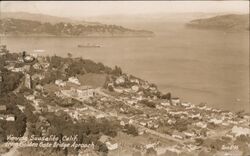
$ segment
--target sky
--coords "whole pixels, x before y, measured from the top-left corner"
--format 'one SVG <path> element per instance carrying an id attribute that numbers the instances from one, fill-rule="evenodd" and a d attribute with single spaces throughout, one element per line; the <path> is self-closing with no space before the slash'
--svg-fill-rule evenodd
<path id="1" fill-rule="evenodd" d="M 126 15 L 140 14 L 168 13 L 199 12 L 222 12 L 249 13 L 249 1 L 0 1 L 1 11 L 8 12 L 18 12 L 20 11 L 34 13 L 39 13 L 65 17 L 79 17 L 98 16 L 103 15 L 122 14 Z"/>

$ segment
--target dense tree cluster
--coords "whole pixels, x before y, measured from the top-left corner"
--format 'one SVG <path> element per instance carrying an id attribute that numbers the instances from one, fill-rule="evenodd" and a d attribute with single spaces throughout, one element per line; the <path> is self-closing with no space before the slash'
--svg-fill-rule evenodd
<path id="1" fill-rule="evenodd" d="M 138 136 L 138 130 L 132 125 L 126 124 L 124 127 L 124 132 L 127 132 L 125 133 L 130 134 L 134 136 Z"/>
<path id="2" fill-rule="evenodd" d="M 26 116 L 17 106 L 17 104 L 19 104 L 23 102 L 21 98 L 20 100 L 20 97 L 16 95 L 11 93 L 11 94 L 0 95 L 0 102 L 1 106 L 2 104 L 6 105 L 7 109 L 6 112 L 2 112 L 2 114 L 9 115 L 7 114 L 11 114 L 15 116 L 15 121 L 8 122 L 5 120 L 0 120 L 0 135 L 0 140 L 4 140 L 5 139 L 1 139 L 2 138 L 6 137 L 6 135 L 23 136 L 24 133 L 26 128 Z"/>
<path id="3" fill-rule="evenodd" d="M 96 146 L 96 150 L 102 152 L 107 152 L 107 150 L 106 145 L 100 142 L 99 141 L 100 136 L 103 134 L 111 137 L 115 137 L 117 134 L 117 132 L 120 127 L 118 122 L 110 121 L 106 119 L 98 119 L 90 117 L 84 121 L 78 121 L 75 125 L 72 121 L 68 114 L 61 112 L 60 115 L 56 115 L 53 113 L 45 113 L 44 115 L 45 117 L 51 125 L 49 129 L 49 134 L 60 136 L 64 135 L 65 136 L 78 135 L 78 143 L 90 144 L 93 142 Z"/>
<path id="4" fill-rule="evenodd" d="M 149 107 L 154 108 L 156 107 L 156 103 L 155 103 L 152 101 L 147 100 L 145 99 L 146 100 L 141 100 L 140 103 L 144 104 Z"/>
<path id="5" fill-rule="evenodd" d="M 2 80 L 0 84 L 0 95 L 3 94 L 5 94 L 16 89 L 22 81 L 22 77 L 24 76 L 22 73 L 18 72 L 12 72 L 8 70 L 2 69 L 0 75 Z"/>

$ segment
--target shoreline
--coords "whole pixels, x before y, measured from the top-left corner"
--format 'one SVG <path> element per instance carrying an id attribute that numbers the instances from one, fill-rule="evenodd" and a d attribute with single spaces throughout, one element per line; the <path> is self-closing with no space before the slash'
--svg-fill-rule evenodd
<path id="1" fill-rule="evenodd" d="M 48 37 L 65 38 L 142 38 L 155 37 L 155 34 L 149 35 L 84 35 L 80 36 L 66 35 L 57 35 L 41 34 L 43 35 L 39 34 L 31 34 L 27 35 L 23 34 L 19 35 L 13 34 L 9 35 L 11 34 L 6 35 L 0 34 L 0 37 Z"/>

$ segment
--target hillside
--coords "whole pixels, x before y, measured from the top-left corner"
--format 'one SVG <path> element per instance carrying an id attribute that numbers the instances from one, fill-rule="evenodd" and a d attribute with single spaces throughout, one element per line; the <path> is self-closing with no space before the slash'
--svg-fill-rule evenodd
<path id="1" fill-rule="evenodd" d="M 209 18 L 193 20 L 187 24 L 187 26 L 192 28 L 209 29 L 221 30 L 230 31 L 244 31 L 248 30 L 249 32 L 249 15 L 247 14 L 242 15 L 232 14 L 227 14 L 229 15 L 225 15 L 217 16 Z"/>
<path id="2" fill-rule="evenodd" d="M 142 30 L 136 30 L 125 28 L 121 26 L 113 25 L 87 25 L 70 23 L 66 22 L 62 22 L 53 24 L 49 23 L 48 22 L 44 23 L 38 21 L 28 20 L 9 18 L 4 18 L 0 20 L 0 33 L 3 35 L 11 35 L 24 36 L 22 35 L 28 36 L 26 35 L 35 36 L 66 36 L 89 37 L 115 37 L 119 36 L 124 37 L 133 36 L 152 36 L 154 32 Z"/>
<path id="3" fill-rule="evenodd" d="M 0 49 L 0 145 L 0 156 L 14 155 L 16 150 L 20 155 L 31 156 L 40 156 L 34 153 L 44 153 L 44 155 L 74 155 L 78 154 L 96 156 L 101 155 L 105 156 L 128 155 L 160 156 L 165 155 L 199 156 L 210 155 L 244 155 L 250 153 L 249 145 L 250 141 L 250 131 L 249 127 L 250 115 L 242 111 L 235 113 L 209 107 L 204 103 L 197 105 L 188 102 L 183 102 L 181 98 L 173 97 L 170 92 L 166 93 L 161 92 L 155 84 L 123 72 L 120 67 L 111 68 L 102 64 L 83 58 L 77 58 L 70 55 L 66 58 L 55 56 L 33 56 L 30 52 L 14 53 L 8 50 L 5 44 Z"/>
<path id="4" fill-rule="evenodd" d="M 68 18 L 64 17 L 60 17 L 54 16 L 43 14 L 39 14 L 24 12 L 1 12 L 0 16 L 2 19 L 6 18 L 10 18 L 26 20 L 37 21 L 44 23 L 47 22 L 53 24 L 60 23 L 58 22 L 63 22 L 75 24 L 90 25 L 102 25 L 101 23 L 97 22 L 92 22 L 81 20 L 75 20 Z"/>

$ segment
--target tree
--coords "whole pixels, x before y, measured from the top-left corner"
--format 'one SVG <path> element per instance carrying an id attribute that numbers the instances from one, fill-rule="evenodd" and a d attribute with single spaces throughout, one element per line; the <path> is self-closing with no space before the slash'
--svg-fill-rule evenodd
<path id="1" fill-rule="evenodd" d="M 126 124 L 124 128 L 127 133 L 128 134 L 132 134 L 130 135 L 137 136 L 138 134 L 138 132 L 136 128 L 132 125 Z"/>
<path id="2" fill-rule="evenodd" d="M 147 149 L 145 156 L 157 156 L 157 152 L 153 149 L 155 148 L 150 147 L 152 148 Z"/>
<path id="3" fill-rule="evenodd" d="M 114 90 L 113 86 L 109 85 L 111 86 L 108 86 L 108 90 L 111 92 L 115 91 Z"/>
<path id="4" fill-rule="evenodd" d="M 122 75 L 122 71 L 120 67 L 116 66 L 115 67 L 112 72 L 112 74 L 118 76 Z"/>
<path id="5" fill-rule="evenodd" d="M 161 99 L 164 99 L 171 100 L 171 93 L 170 92 L 161 96 Z"/>
<path id="6" fill-rule="evenodd" d="M 132 156 L 142 156 L 141 152 L 139 151 L 137 151 L 133 153 Z"/>
<path id="7" fill-rule="evenodd" d="M 70 58 L 72 58 L 72 54 L 71 53 L 67 53 L 67 56 Z"/>

